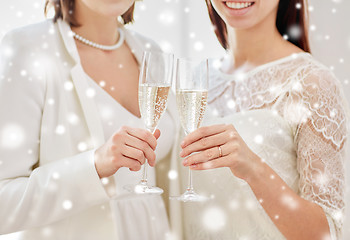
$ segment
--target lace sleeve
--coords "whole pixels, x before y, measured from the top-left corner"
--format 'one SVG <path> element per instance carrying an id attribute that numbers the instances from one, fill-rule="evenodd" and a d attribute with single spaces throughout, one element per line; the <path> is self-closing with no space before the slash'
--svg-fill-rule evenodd
<path id="1" fill-rule="evenodd" d="M 345 189 L 345 173 L 344 169 L 345 151 L 347 132 L 347 105 L 343 96 L 339 83 L 332 73 L 328 69 L 322 68 L 318 68 L 310 71 L 301 82 L 302 90 L 297 94 L 299 99 L 307 110 L 305 116 L 299 124 L 297 130 L 295 137 L 297 156 L 298 170 L 300 174 L 299 189 L 300 196 L 321 206 L 325 212 L 329 225 L 332 240 L 340 238 L 343 221 Z"/>

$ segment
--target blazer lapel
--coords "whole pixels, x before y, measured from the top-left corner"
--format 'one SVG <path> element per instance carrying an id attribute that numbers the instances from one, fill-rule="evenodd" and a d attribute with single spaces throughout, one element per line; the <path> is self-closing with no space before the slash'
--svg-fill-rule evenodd
<path id="1" fill-rule="evenodd" d="M 63 40 L 65 46 L 68 52 L 72 58 L 75 62 L 75 66 L 70 70 L 72 80 L 80 102 L 81 104 L 85 120 L 87 124 L 90 133 L 91 139 L 95 148 L 101 146 L 105 141 L 104 134 L 101 121 L 99 117 L 98 110 L 95 101 L 93 97 L 89 97 L 86 93 L 90 87 L 88 84 L 84 71 L 80 62 L 80 58 L 75 44 L 71 30 L 68 24 L 63 21 L 59 20 L 58 23 L 59 30 Z"/>
<path id="2" fill-rule="evenodd" d="M 125 36 L 125 40 L 132 52 L 136 59 L 140 68 L 142 60 L 142 59 L 144 48 L 144 47 L 140 41 L 134 36 L 135 34 L 135 33 L 130 31 L 123 26 L 119 26 L 124 30 Z"/>

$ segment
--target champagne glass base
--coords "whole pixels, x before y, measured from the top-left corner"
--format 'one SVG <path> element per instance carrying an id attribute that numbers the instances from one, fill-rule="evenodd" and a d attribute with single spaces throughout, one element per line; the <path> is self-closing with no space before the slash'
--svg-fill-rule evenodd
<path id="1" fill-rule="evenodd" d="M 170 200 L 176 200 L 184 202 L 203 202 L 208 200 L 208 198 L 204 196 L 198 194 L 192 190 L 191 189 L 189 190 L 185 190 L 187 191 L 180 196 L 177 196 L 169 197 Z"/>
<path id="2" fill-rule="evenodd" d="M 135 185 L 128 185 L 124 186 L 124 189 L 132 193 L 139 194 L 157 194 L 159 195 L 163 193 L 164 192 L 163 189 L 159 188 L 160 187 L 149 186 L 148 187 L 147 182 L 141 182 Z"/>

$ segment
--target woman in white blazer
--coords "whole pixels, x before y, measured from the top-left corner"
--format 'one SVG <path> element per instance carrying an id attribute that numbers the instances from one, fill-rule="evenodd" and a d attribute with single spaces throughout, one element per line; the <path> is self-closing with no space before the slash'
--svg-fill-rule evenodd
<path id="1" fill-rule="evenodd" d="M 1 44 L 0 77 L 0 232 L 0 239 L 55 239 L 59 240 L 120 239 L 125 240 L 150 239 L 164 239 L 168 231 L 168 223 L 163 202 L 160 196 L 133 195 L 124 191 L 123 186 L 129 183 L 135 183 L 141 178 L 139 170 L 146 157 L 153 167 L 155 164 L 155 150 L 160 132 L 158 131 L 153 135 L 144 130 L 138 109 L 137 94 L 139 64 L 144 50 L 159 51 L 158 47 L 151 41 L 124 28 L 120 21 L 127 23 L 131 21 L 134 7 L 134 0 L 95 1 L 91 0 L 53 1 L 55 9 L 55 19 L 12 31 L 5 36 Z M 171 136 L 176 132 L 174 123 L 173 100 L 170 97 L 168 110 L 164 115 L 159 127 L 163 133 L 156 150 L 158 160 L 165 157 L 173 145 Z M 155 173 L 152 167 L 149 171 L 149 181 L 155 185 Z M 114 50 L 109 48 L 119 42 Z M 100 45 L 88 44 L 88 40 Z"/>

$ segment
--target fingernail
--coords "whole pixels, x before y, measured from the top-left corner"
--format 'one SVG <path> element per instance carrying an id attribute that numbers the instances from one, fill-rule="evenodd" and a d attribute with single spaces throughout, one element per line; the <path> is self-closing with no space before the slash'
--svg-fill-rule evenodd
<path id="1" fill-rule="evenodd" d="M 194 164 L 190 166 L 191 169 L 196 168 L 197 168 L 197 164 Z"/>
<path id="2" fill-rule="evenodd" d="M 183 162 L 183 164 L 185 167 L 188 163 L 188 160 L 186 158 Z"/>
<path id="3" fill-rule="evenodd" d="M 180 153 L 180 157 L 183 157 L 184 156 L 184 152 L 182 150 Z"/>
<path id="4" fill-rule="evenodd" d="M 181 146 L 182 147 L 186 144 L 184 143 L 186 142 L 182 141 Z"/>

